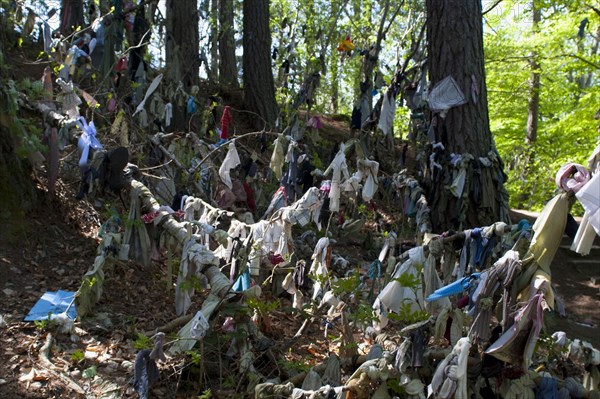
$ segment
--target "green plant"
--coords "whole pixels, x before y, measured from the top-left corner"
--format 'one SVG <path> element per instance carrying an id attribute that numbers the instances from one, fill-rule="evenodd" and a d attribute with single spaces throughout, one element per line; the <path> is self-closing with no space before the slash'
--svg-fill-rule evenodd
<path id="1" fill-rule="evenodd" d="M 377 318 L 373 311 L 372 306 L 365 302 L 360 302 L 357 307 L 353 311 L 349 313 L 348 317 L 350 320 L 358 322 L 362 324 L 369 324 L 373 321 L 377 320 Z"/>
<path id="2" fill-rule="evenodd" d="M 360 283 L 360 271 L 356 268 L 349 277 L 337 279 L 337 280 L 332 282 L 331 285 L 332 290 L 335 296 L 341 296 L 345 294 L 349 294 L 355 291 L 359 287 Z"/>
<path id="3" fill-rule="evenodd" d="M 202 391 L 204 392 L 196 397 L 199 399 L 210 399 L 213 397 L 212 390 L 210 389 L 206 389 L 208 390 Z"/>
<path id="4" fill-rule="evenodd" d="M 279 299 L 272 301 L 267 301 L 261 300 L 257 298 L 247 298 L 246 302 L 248 307 L 252 310 L 256 311 L 260 315 L 265 315 L 270 313 L 275 310 L 280 308 L 281 304 Z"/>
<path id="5" fill-rule="evenodd" d="M 84 370 L 82 374 L 83 378 L 90 379 L 94 378 L 96 376 L 97 372 L 97 366 L 94 365 Z"/>
<path id="6" fill-rule="evenodd" d="M 71 354 L 71 361 L 74 363 L 78 363 L 82 362 L 85 358 L 85 355 L 83 351 L 79 349 L 78 349 Z"/>
<path id="7" fill-rule="evenodd" d="M 35 326 L 38 330 L 43 331 L 52 327 L 55 325 L 55 321 L 51 319 L 51 313 L 48 313 L 48 315 L 46 319 L 39 320 L 35 320 L 34 323 Z"/>
<path id="8" fill-rule="evenodd" d="M 403 398 L 406 393 L 405 389 L 401 384 L 399 379 L 397 378 L 391 378 L 393 379 L 388 379 L 386 383 L 389 390 Z"/>
<path id="9" fill-rule="evenodd" d="M 194 350 L 191 350 L 186 352 L 186 353 L 190 358 L 191 364 L 197 366 L 201 364 L 202 358 L 202 357 L 199 351 Z"/>
<path id="10" fill-rule="evenodd" d="M 138 332 L 136 338 L 133 343 L 134 344 L 134 348 L 138 350 L 149 349 L 153 347 L 153 345 L 151 339 L 143 334 L 142 334 Z"/>
<path id="11" fill-rule="evenodd" d="M 311 364 L 301 360 L 295 360 L 281 359 L 278 361 L 282 367 L 286 369 L 295 371 L 299 373 L 303 372 L 307 372 L 311 368 Z M 291 347 L 290 350 L 291 352 Z"/>

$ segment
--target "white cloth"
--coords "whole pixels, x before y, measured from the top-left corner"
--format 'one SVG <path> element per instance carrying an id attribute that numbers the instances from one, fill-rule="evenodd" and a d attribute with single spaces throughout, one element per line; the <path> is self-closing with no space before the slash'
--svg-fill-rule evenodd
<path id="1" fill-rule="evenodd" d="M 224 184 L 230 189 L 232 189 L 232 183 L 230 175 L 230 170 L 240 165 L 240 159 L 234 141 L 230 141 L 228 151 L 226 156 L 222 164 L 219 169 L 219 175 Z"/>
<path id="2" fill-rule="evenodd" d="M 317 243 L 315 247 L 314 252 L 311 258 L 313 260 L 311 265 L 310 272 L 313 275 L 321 277 L 327 277 L 327 266 L 326 262 L 329 244 L 329 239 L 326 237 L 322 237 Z M 315 280 L 313 287 L 313 292 L 312 299 L 314 300 L 322 293 L 323 285 L 319 280 Z"/>
<path id="3" fill-rule="evenodd" d="M 283 142 L 285 139 L 283 135 L 279 134 L 277 139 L 274 142 L 274 149 L 270 161 L 270 167 L 275 174 L 277 180 L 280 180 L 282 176 L 282 170 L 284 162 L 284 156 Z"/>
<path id="4" fill-rule="evenodd" d="M 363 186 L 362 195 L 363 200 L 367 202 L 371 200 L 375 194 L 378 188 L 378 183 L 377 176 L 379 167 L 379 163 L 375 161 L 365 159 L 365 160 L 358 160 L 359 169 L 365 180 L 365 182 Z"/>
<path id="5" fill-rule="evenodd" d="M 600 235 L 600 173 L 596 173 L 587 184 L 576 193 L 576 196 L 582 205 L 588 217 L 586 221 L 588 223 L 592 226 L 598 235 Z"/>
<path id="6" fill-rule="evenodd" d="M 393 280 L 389 282 L 378 296 L 381 303 L 388 309 L 396 313 L 398 313 L 404 304 L 410 304 L 410 311 L 413 312 L 421 311 L 425 309 L 423 290 L 421 282 L 415 287 L 406 287 L 401 285 L 399 281 L 395 280 L 399 278 L 403 275 L 409 275 L 415 278 L 421 278 L 417 269 L 417 265 L 423 266 L 426 261 L 422 247 L 416 247 L 408 250 L 409 259 L 402 263 L 392 275 Z"/>
<path id="7" fill-rule="evenodd" d="M 394 117 L 395 117 L 396 107 L 395 97 L 394 97 L 392 88 L 389 86 L 385 94 L 384 94 L 379 121 L 378 123 L 378 127 L 385 135 L 392 134 Z"/>
<path id="8" fill-rule="evenodd" d="M 152 94 L 156 89 L 160 83 L 163 77 L 163 74 L 160 74 L 156 77 L 155 77 L 150 86 L 147 90 L 143 99 L 137 106 L 135 111 L 132 116 L 134 116 L 138 113 L 141 112 L 144 107 L 145 103 L 147 100 Z"/>
<path id="9" fill-rule="evenodd" d="M 342 173 L 345 181 L 349 178 L 349 174 L 344 151 L 345 147 L 342 143 L 338 152 L 329 166 L 324 173 L 325 176 L 332 172 L 331 188 L 329 192 L 330 204 L 330 211 L 334 212 L 339 211 L 341 191 L 340 188 Z"/>
<path id="10" fill-rule="evenodd" d="M 279 210 L 275 212 L 272 218 L 276 218 L 280 215 L 284 221 L 293 225 L 297 223 L 302 227 L 308 224 L 312 220 L 317 226 L 320 231 L 321 227 L 319 217 L 321 208 L 323 202 L 320 197 L 320 193 L 319 189 L 315 187 L 311 187 L 301 198 L 289 206 L 280 208 Z"/>
<path id="11" fill-rule="evenodd" d="M 440 397 L 445 398 L 468 399 L 467 388 L 467 364 L 469 352 L 471 345 L 470 338 L 466 337 L 460 339 L 454 347 L 451 353 L 447 355 L 445 359 L 439 363 L 437 367 L 431 382 L 428 387 L 428 398 L 436 398 Z"/>
<path id="12" fill-rule="evenodd" d="M 210 264 L 218 265 L 219 261 L 208 248 L 189 239 L 183 246 L 180 268 L 178 275 L 176 291 L 175 295 L 176 309 L 177 317 L 185 314 L 191 304 L 191 298 L 195 291 L 194 284 L 189 284 L 189 288 L 184 288 L 186 282 L 191 276 L 200 277 L 201 275 L 202 266 Z M 199 259 L 202 262 L 198 263 Z"/>
<path id="13" fill-rule="evenodd" d="M 162 117 L 163 117 L 165 124 L 166 127 L 169 127 L 171 125 L 173 116 L 173 106 L 170 102 L 165 105 Z"/>

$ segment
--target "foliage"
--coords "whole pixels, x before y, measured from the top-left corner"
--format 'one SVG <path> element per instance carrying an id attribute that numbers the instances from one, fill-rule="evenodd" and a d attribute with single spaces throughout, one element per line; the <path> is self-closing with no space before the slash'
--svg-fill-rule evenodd
<path id="1" fill-rule="evenodd" d="M 260 315 L 266 315 L 277 309 L 281 308 L 281 303 L 279 299 L 272 301 L 267 301 L 256 298 L 248 297 L 246 301 L 247 306 L 252 310 L 256 311 Z"/>
<path id="2" fill-rule="evenodd" d="M 150 349 L 154 346 L 150 338 L 143 334 L 138 332 L 136 338 L 133 342 L 134 348 L 137 350 Z"/>
<path id="3" fill-rule="evenodd" d="M 360 278 L 361 278 L 360 270 L 355 269 L 350 276 L 344 278 L 340 278 L 332 282 L 331 288 L 335 296 L 338 297 L 355 292 L 359 286 L 361 282 Z"/>
<path id="4" fill-rule="evenodd" d="M 97 373 L 97 366 L 95 365 L 92 366 L 84 370 L 82 374 L 83 378 L 87 379 L 91 379 L 95 377 Z"/>
<path id="5" fill-rule="evenodd" d="M 37 330 L 44 331 L 48 329 L 53 327 L 55 325 L 55 321 L 50 318 L 50 314 L 49 314 L 47 319 L 38 320 L 34 320 L 34 324 Z"/>
<path id="6" fill-rule="evenodd" d="M 85 359 L 85 355 L 83 351 L 79 349 L 78 349 L 71 354 L 71 361 L 74 363 L 78 363 L 84 360 Z"/>
<path id="7" fill-rule="evenodd" d="M 543 14 L 537 30 L 532 29 L 530 8 L 524 7 L 515 1 L 508 1 L 485 16 L 485 49 L 490 121 L 498 149 L 505 162 L 508 179 L 507 187 L 511 199 L 510 206 L 539 210 L 554 193 L 555 187 L 553 179 L 556 172 L 566 161 L 584 164 L 598 142 L 597 121 L 593 119 L 600 102 L 600 90 L 598 75 L 600 71 L 600 57 L 598 53 L 600 18 L 592 9 L 565 2 L 535 2 Z M 530 58 L 534 56 L 539 66 L 535 71 L 540 74 L 540 113 L 537 140 L 533 143 L 526 143 L 525 136 L 527 123 L 530 76 L 532 72 Z M 580 33 L 578 29 L 585 17 L 590 22 Z"/>

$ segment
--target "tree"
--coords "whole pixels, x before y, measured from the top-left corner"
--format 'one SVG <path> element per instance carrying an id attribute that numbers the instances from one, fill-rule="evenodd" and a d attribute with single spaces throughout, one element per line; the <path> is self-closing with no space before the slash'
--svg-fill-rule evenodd
<path id="1" fill-rule="evenodd" d="M 83 16 L 83 0 L 63 0 L 62 3 L 60 15 L 61 19 L 60 29 L 60 33 L 65 36 L 66 36 L 72 33 L 79 27 L 83 26 L 84 21 Z"/>
<path id="2" fill-rule="evenodd" d="M 269 24 L 269 0 L 243 1 L 243 69 L 244 97 L 246 108 L 250 111 L 254 112 L 266 121 L 272 127 L 277 117 L 277 106 L 275 98 L 274 82 L 271 65 L 271 40 Z M 257 121 L 257 126 L 262 127 L 264 123 Z"/>
<path id="3" fill-rule="evenodd" d="M 526 139 L 528 143 L 534 143 L 537 138 L 540 98 L 540 76 L 538 56 L 537 50 L 533 50 L 529 62 L 531 70 L 531 75 L 529 83 L 528 117 L 527 122 L 527 130 Z M 532 14 L 532 33 L 534 36 L 539 33 L 539 24 L 541 21 L 541 11 L 535 0 L 531 0 Z"/>
<path id="4" fill-rule="evenodd" d="M 234 19 L 234 5 L 233 0 L 220 0 L 219 19 L 220 32 L 219 35 L 219 83 L 223 86 L 233 88 L 238 87 L 236 59 L 235 52 Z"/>
<path id="5" fill-rule="evenodd" d="M 197 0 L 189 0 L 183 1 L 167 0 L 166 13 L 166 29 L 167 33 L 166 48 L 166 53 L 167 67 L 170 72 L 170 76 L 175 83 L 182 82 L 184 86 L 184 90 L 189 91 L 191 87 L 199 84 L 199 69 L 200 65 L 199 54 L 199 33 L 198 28 L 199 20 L 197 6 Z M 182 128 L 184 119 L 181 111 L 178 107 L 174 107 L 174 123 L 175 127 Z"/>
<path id="6" fill-rule="evenodd" d="M 432 119 L 436 141 L 443 144 L 444 150 L 437 158 L 441 168 L 434 168 L 428 175 L 428 198 L 432 209 L 431 220 L 435 231 L 483 226 L 506 218 L 508 198 L 505 192 L 502 166 L 499 155 L 495 164 L 489 167 L 481 163 L 480 158 L 489 158 L 488 154 L 497 154 L 495 148 L 489 125 L 483 51 L 482 7 L 480 1 L 444 0 L 427 0 L 428 67 L 431 87 L 449 76 L 453 78 L 466 98 L 467 103 L 449 109 L 446 115 L 434 113 Z M 474 159 L 468 166 L 468 173 L 471 179 L 459 198 L 443 187 L 453 180 L 449 154 L 473 155 Z"/>
<path id="7" fill-rule="evenodd" d="M 504 7 L 498 7 L 485 15 L 485 31 L 484 39 L 489 108 L 491 126 L 499 152 L 507 162 L 508 179 L 506 184 L 512 207 L 539 210 L 554 193 L 555 185 L 548 177 L 553 175 L 567 160 L 585 164 L 597 138 L 597 122 L 594 118 L 600 97 L 600 87 L 597 83 L 600 70 L 600 57 L 597 52 L 599 40 L 597 33 L 600 28 L 600 15 L 580 2 L 556 3 L 550 5 L 546 2 L 535 0 L 535 4 L 541 14 L 536 28 L 532 27 L 533 11 L 530 7 L 524 10 L 514 7 L 515 2 L 503 2 Z M 527 138 L 531 95 L 532 69 L 530 62 L 532 54 L 535 54 L 539 79 L 539 104 L 537 121 L 537 133 L 534 141 Z"/>

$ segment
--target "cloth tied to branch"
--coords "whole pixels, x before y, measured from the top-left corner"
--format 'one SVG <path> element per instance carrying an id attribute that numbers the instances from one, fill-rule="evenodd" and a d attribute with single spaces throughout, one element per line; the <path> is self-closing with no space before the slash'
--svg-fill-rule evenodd
<path id="1" fill-rule="evenodd" d="M 84 117 L 79 117 L 76 123 L 81 129 L 83 133 L 78 140 L 78 147 L 81 152 L 81 156 L 79 162 L 80 168 L 84 168 L 87 166 L 88 162 L 90 148 L 97 150 L 102 149 L 102 145 L 96 137 L 96 129 L 93 121 L 88 124 Z"/>
<path id="2" fill-rule="evenodd" d="M 572 191 L 576 193 L 590 180 L 590 175 L 587 169 L 582 165 L 574 163 L 566 163 L 558 171 L 555 178 L 555 182 L 557 187 L 565 191 Z"/>
<path id="3" fill-rule="evenodd" d="M 232 120 L 232 116 L 230 106 L 225 106 L 223 112 L 223 114 L 221 118 L 221 131 L 220 138 L 223 140 L 227 140 L 228 136 L 229 126 L 231 124 Z"/>

